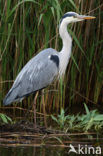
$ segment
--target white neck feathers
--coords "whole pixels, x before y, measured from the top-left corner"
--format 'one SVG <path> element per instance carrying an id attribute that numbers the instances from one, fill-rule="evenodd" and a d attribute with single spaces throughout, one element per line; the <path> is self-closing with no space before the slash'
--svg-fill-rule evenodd
<path id="1" fill-rule="evenodd" d="M 67 26 L 68 24 L 65 20 L 60 24 L 59 31 L 60 37 L 62 38 L 63 46 L 62 50 L 60 52 L 60 58 L 59 56 L 60 60 L 60 68 L 59 73 L 61 76 L 64 75 L 65 71 L 69 61 L 69 59 L 71 55 L 72 41 L 72 39 L 67 30 Z"/>

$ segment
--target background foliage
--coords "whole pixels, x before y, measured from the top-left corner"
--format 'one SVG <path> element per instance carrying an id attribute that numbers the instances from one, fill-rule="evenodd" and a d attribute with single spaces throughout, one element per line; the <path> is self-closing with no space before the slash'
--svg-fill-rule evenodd
<path id="1" fill-rule="evenodd" d="M 103 19 L 102 21 L 103 13 L 103 0 L 78 0 L 39 0 L 6 0 L 4 1 L 0 0 L 0 97 L 1 109 L 2 107 L 2 102 L 3 98 L 10 88 L 14 80 L 19 72 L 26 63 L 31 58 L 43 49 L 50 47 L 54 48 L 59 51 L 62 46 L 62 42 L 58 34 L 58 27 L 59 21 L 62 16 L 65 12 L 72 11 L 82 14 L 87 14 L 91 15 L 96 16 L 96 19 L 91 21 L 82 22 L 71 25 L 72 29 L 68 29 L 74 39 L 72 51 L 72 58 L 71 58 L 67 69 L 65 79 L 63 83 L 61 80 L 59 87 L 56 85 L 52 85 L 46 89 L 42 93 L 38 95 L 37 106 L 38 111 L 44 112 L 44 114 L 46 110 L 48 113 L 52 111 L 58 112 L 61 106 L 64 107 L 76 106 L 85 102 L 88 104 L 92 104 L 102 105 L 103 101 L 103 28 Z M 33 100 L 33 96 L 28 97 L 30 98 L 25 99 L 22 103 L 21 107 L 27 107 L 31 104 Z"/>

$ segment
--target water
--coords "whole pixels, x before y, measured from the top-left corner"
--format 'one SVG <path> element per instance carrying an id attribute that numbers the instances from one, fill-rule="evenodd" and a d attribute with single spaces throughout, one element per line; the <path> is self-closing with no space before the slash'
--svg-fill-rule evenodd
<path id="1" fill-rule="evenodd" d="M 87 133 L 61 134 L 42 134 L 20 133 L 2 133 L 1 137 L 0 138 L 0 156 L 68 156 L 68 155 L 72 156 L 77 155 L 76 153 L 72 152 L 69 153 L 69 150 L 73 148 L 74 148 L 77 153 L 80 152 L 79 155 L 83 155 L 81 154 L 88 155 L 101 155 L 103 152 L 103 137 L 100 136 L 100 137 L 95 134 L 89 134 L 91 133 L 85 134 Z M 99 147 L 101 148 L 101 151 L 100 151 L 96 148 Z M 88 148 L 92 147 L 92 149 L 91 150 Z M 80 149 L 81 151 L 78 150 Z"/>
<path id="2" fill-rule="evenodd" d="M 53 148 L 43 147 L 31 147 L 27 146 L 29 147 L 0 147 L 0 156 L 49 156 L 47 155 L 52 156 L 58 156 L 56 155 L 60 156 L 58 155 L 63 154 L 63 149 L 58 149 L 57 151 L 57 147 Z"/>

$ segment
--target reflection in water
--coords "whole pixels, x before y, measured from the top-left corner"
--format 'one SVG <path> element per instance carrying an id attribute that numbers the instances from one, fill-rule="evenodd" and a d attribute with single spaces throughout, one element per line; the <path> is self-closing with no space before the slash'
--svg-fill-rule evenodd
<path id="1" fill-rule="evenodd" d="M 44 134 L 22 133 L 1 133 L 0 142 L 0 156 L 49 156 L 66 156 L 70 155 L 71 156 L 75 156 L 76 154 L 76 153 L 80 152 L 80 155 L 85 154 L 90 156 L 91 155 L 97 155 L 101 152 L 103 151 L 103 139 L 101 135 L 97 137 L 97 135 L 92 133 L 84 133 L 58 134 Z M 99 147 L 98 150 L 101 146 L 101 151 L 97 150 L 97 147 Z M 90 148 L 88 147 L 92 147 L 91 151 L 89 151 Z M 90 154 L 87 153 L 91 152 L 90 153 Z"/>
<path id="2" fill-rule="evenodd" d="M 75 146 L 72 147 L 76 149 L 76 152 L 71 152 L 69 153 L 70 148 L 69 147 L 65 148 L 61 147 L 63 148 L 59 147 L 60 148 L 56 147 L 47 147 L 49 146 L 45 147 L 47 146 L 39 147 L 31 147 L 27 146 L 29 147 L 0 147 L 0 156 L 73 156 L 78 155 L 75 153 L 79 151 L 78 150 Z M 94 154 L 97 155 L 99 155 L 103 154 L 98 151 L 97 152 L 97 154 L 95 153 L 96 151 L 94 151 L 94 153 L 93 152 L 93 150 L 91 150 L 89 154 L 88 152 L 89 152 L 88 150 L 84 151 L 86 150 L 81 150 L 79 154 L 80 155 L 86 155 L 91 156 L 89 155 L 93 156 L 92 155 L 94 156 Z M 86 154 L 84 153 L 87 152 Z"/>
<path id="3" fill-rule="evenodd" d="M 64 149 L 62 148 L 56 148 L 58 147 L 53 148 L 49 147 L 50 148 L 46 147 L 0 147 L 0 156 L 55 156 L 64 155 L 65 153 Z"/>

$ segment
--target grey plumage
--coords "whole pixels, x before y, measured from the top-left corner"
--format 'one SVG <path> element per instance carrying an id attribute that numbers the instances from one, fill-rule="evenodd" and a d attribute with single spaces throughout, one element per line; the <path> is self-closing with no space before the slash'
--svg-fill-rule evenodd
<path id="1" fill-rule="evenodd" d="M 46 87 L 47 86 L 51 83 L 58 74 L 58 68 L 56 63 L 55 60 L 51 59 L 52 56 L 58 56 L 59 53 L 55 52 L 57 51 L 51 48 L 49 48 L 42 51 L 37 55 L 30 60 L 23 68 L 18 75 L 12 87 L 8 93 L 3 101 L 4 105 L 7 105 L 15 101 L 19 101 L 24 97 L 30 94 L 35 92 L 36 91 Z"/>

